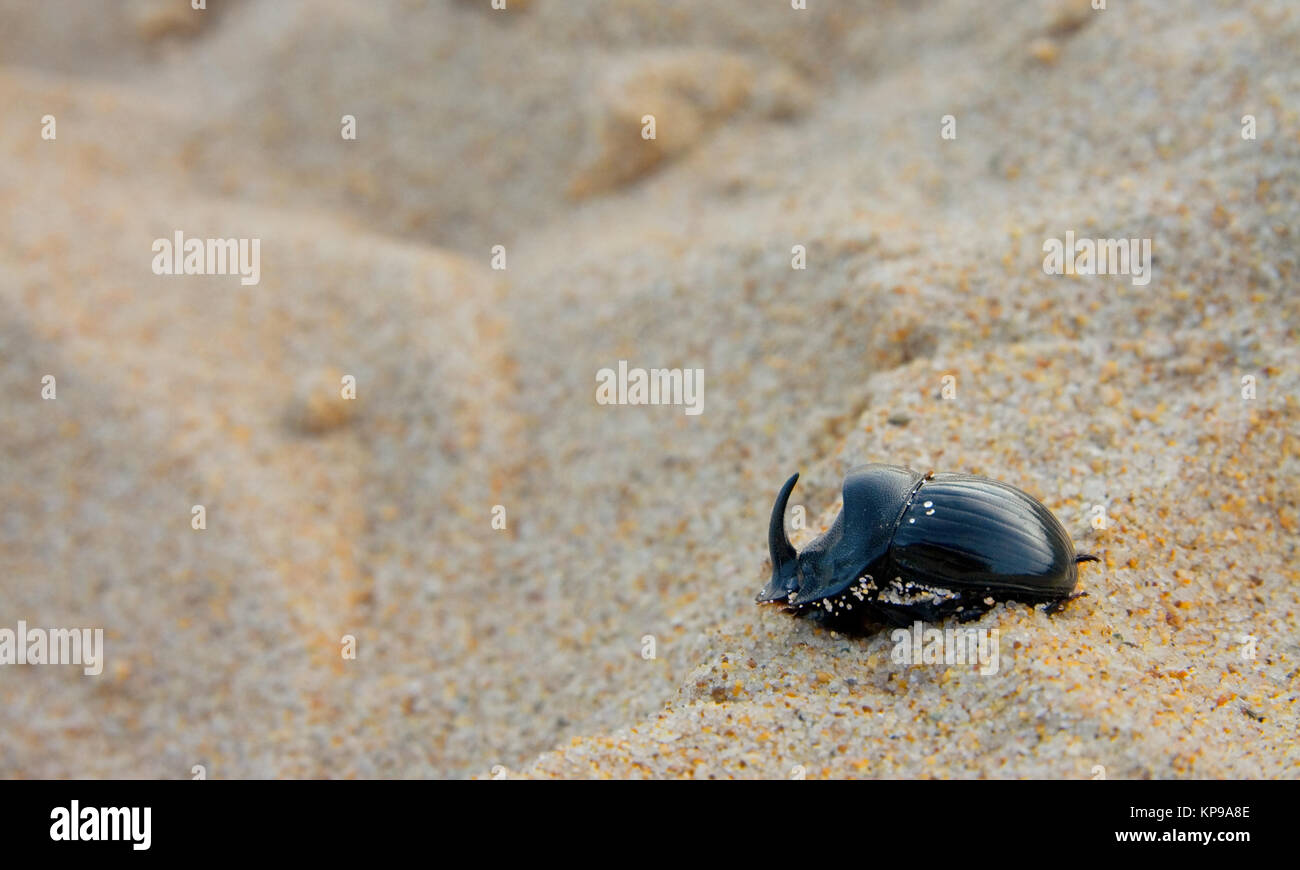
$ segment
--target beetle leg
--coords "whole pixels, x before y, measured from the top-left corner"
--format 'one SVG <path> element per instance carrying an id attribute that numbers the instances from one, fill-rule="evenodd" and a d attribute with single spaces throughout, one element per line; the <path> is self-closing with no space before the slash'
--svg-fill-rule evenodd
<path id="1" fill-rule="evenodd" d="M 966 623 L 980 618 L 989 612 L 992 608 L 980 601 L 973 605 L 965 605 L 961 611 L 955 614 L 959 623 Z"/>
<path id="2" fill-rule="evenodd" d="M 1058 613 L 1063 609 L 1066 604 L 1076 599 L 1088 596 L 1089 592 L 1079 592 L 1061 598 L 1047 605 L 1044 610 L 1045 614 L 1052 615 Z"/>

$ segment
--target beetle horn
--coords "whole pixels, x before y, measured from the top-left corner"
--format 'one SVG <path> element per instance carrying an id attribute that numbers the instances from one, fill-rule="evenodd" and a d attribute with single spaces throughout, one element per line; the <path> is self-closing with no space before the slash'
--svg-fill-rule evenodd
<path id="1" fill-rule="evenodd" d="M 769 548 L 773 569 L 773 577 L 780 576 L 794 564 L 797 558 L 796 550 L 789 541 L 784 528 L 784 517 L 789 497 L 799 477 L 796 472 L 781 488 L 773 508 L 769 528 Z"/>

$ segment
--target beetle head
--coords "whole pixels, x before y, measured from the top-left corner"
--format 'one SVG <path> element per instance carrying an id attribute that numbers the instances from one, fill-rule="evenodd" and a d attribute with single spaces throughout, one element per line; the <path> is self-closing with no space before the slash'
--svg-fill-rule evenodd
<path id="1" fill-rule="evenodd" d="M 760 603 L 782 601 L 797 605 L 812 603 L 844 592 L 869 572 L 880 570 L 888 558 L 892 540 L 903 510 L 925 477 L 904 467 L 872 463 L 850 469 L 843 486 L 843 507 L 829 528 L 797 554 L 789 542 L 784 529 L 784 514 L 790 494 L 798 478 L 797 473 L 787 481 L 778 495 L 769 525 L 769 547 L 772 564 L 772 578 L 756 600 Z M 790 593 L 798 593 L 795 601 L 789 601 Z"/>

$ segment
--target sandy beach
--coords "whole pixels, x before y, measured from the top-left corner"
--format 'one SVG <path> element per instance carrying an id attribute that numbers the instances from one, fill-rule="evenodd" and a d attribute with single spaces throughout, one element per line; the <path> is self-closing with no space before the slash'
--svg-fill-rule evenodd
<path id="1" fill-rule="evenodd" d="M 749 2 L 490 0 L 210 0 L 203 12 L 175 0 L 0 0 L 0 505 L 0 624 L 103 629 L 102 673 L 61 665 L 0 665 L 0 778 L 190 778 L 196 764 L 211 778 L 1196 778 L 1300 776 L 1300 291 L 1300 6 L 1281 0 L 1245 4 L 994 0 Z M 780 484 L 798 470 L 802 548 L 835 519 L 844 472 L 869 461 L 982 475 L 1016 485 L 1044 503 L 1095 563 L 1080 566 L 1079 598 L 1059 613 L 1002 602 L 976 624 L 999 635 L 1000 667 L 898 664 L 889 631 L 845 636 L 753 601 L 768 576 L 767 519 Z M 599 371 L 626 368 L 698 370 L 695 403 L 602 404 Z M 1051 274 L 1044 250 L 1068 239 L 1135 241 L 1124 272 Z M 188 274 L 158 273 L 156 242 L 257 240 Z"/>

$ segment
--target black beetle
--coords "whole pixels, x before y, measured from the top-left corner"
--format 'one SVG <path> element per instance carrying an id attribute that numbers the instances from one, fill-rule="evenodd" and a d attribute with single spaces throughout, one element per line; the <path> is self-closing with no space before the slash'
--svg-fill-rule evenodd
<path id="1" fill-rule="evenodd" d="M 769 537 L 773 576 L 756 600 L 760 603 L 781 601 L 797 612 L 813 615 L 832 628 L 855 629 L 875 622 L 909 626 L 914 620 L 935 621 L 954 615 L 962 622 L 980 617 L 1001 599 L 1048 604 L 1052 612 L 1074 597 L 1078 562 L 1098 560 L 1094 555 L 1076 555 L 1071 538 L 1050 511 L 1037 500 L 1011 485 L 966 474 L 922 474 L 894 465 L 870 464 L 850 469 L 843 485 L 843 509 L 830 528 L 798 554 L 785 535 L 784 512 L 799 475 L 795 473 L 780 489 L 770 520 Z"/>

